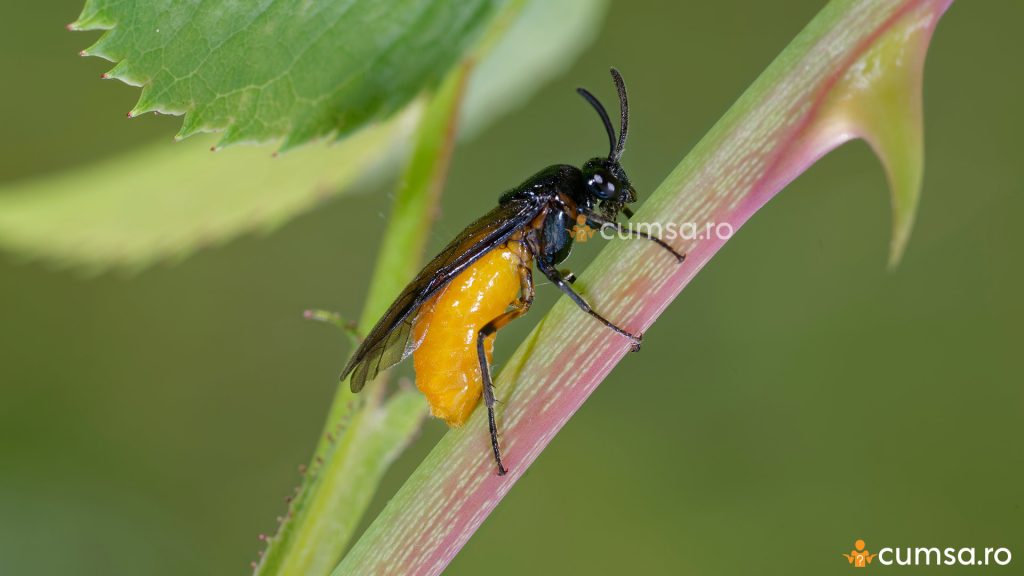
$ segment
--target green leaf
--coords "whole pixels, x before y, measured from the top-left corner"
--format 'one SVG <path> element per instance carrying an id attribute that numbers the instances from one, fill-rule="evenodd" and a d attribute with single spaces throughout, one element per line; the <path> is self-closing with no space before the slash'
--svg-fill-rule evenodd
<path id="1" fill-rule="evenodd" d="M 587 285 L 593 307 L 633 333 L 644 331 L 740 226 L 787 184 L 829 150 L 854 138 L 866 139 L 881 158 L 888 173 L 894 209 L 894 239 L 890 259 L 897 260 L 908 236 L 919 192 L 923 162 L 921 131 L 921 81 L 926 50 L 936 24 L 952 0 L 834 0 L 810 23 L 664 181 L 631 220 L 689 254 L 682 266 L 653 243 L 613 239 L 580 279 Z M 429 575 L 440 573 L 539 454 L 629 349 L 631 342 L 598 325 L 564 297 L 513 356 L 495 382 L 508 476 L 496 477 L 491 453 L 486 448 L 487 426 L 485 410 L 478 410 L 464 427 L 449 431 L 402 487 L 334 572 L 335 576 L 387 573 Z M 686 236 L 687 222 L 704 232 L 708 223 L 717 234 Z M 634 102 L 633 113 L 643 108 Z"/>
<path id="2" fill-rule="evenodd" d="M 399 110 L 426 86 L 433 86 L 472 45 L 503 0 L 301 0 L 237 2 L 217 1 L 88 0 L 73 29 L 84 30 L 109 30 L 82 54 L 99 56 L 117 63 L 107 76 L 144 88 L 131 116 L 152 111 L 185 116 L 180 138 L 199 132 L 224 131 L 219 145 L 284 139 L 284 149 L 330 134 L 344 134 Z"/>
<path id="3" fill-rule="evenodd" d="M 336 145 L 318 144 L 275 158 L 265 149 L 238 147 L 211 154 L 209 136 L 177 145 L 166 143 L 148 147 L 58 175 L 0 186 L 0 244 L 19 253 L 98 271 L 111 266 L 133 269 L 170 256 L 182 256 L 193 250 L 245 232 L 268 230 L 341 190 L 348 188 L 393 157 L 415 118 L 415 111 L 384 124 L 375 125 Z"/>
<path id="4" fill-rule="evenodd" d="M 289 220 L 322 200 L 391 174 L 419 117 L 420 109 L 414 104 L 395 117 L 357 132 L 336 145 L 312 144 L 275 158 L 265 149 L 232 147 L 210 155 L 211 137 L 195 138 L 176 144 L 161 142 L 88 166 L 45 177 L 0 185 L 0 247 L 27 256 L 98 272 L 112 267 L 137 269 L 163 259 L 182 258 L 207 245 L 219 243 L 246 232 L 264 231 Z M 590 41 L 607 4 L 602 0 L 516 1 L 500 13 L 487 36 L 492 46 L 479 58 L 467 90 L 460 124 L 474 134 L 524 99 L 573 61 Z M 563 23 L 561 34 L 549 34 L 546 42 L 537 41 L 536 33 Z"/>

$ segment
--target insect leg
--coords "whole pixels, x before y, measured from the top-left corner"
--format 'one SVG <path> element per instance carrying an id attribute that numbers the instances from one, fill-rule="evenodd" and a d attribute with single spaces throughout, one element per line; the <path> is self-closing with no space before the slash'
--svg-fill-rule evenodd
<path id="1" fill-rule="evenodd" d="M 537 261 L 537 265 L 541 272 L 568 296 L 572 299 L 575 304 L 585 312 L 598 320 L 607 327 L 619 334 L 628 338 L 633 342 L 632 351 L 638 351 L 642 339 L 642 335 L 635 335 L 615 325 L 593 309 L 571 286 L 554 266 L 544 258 L 538 256 Z"/>
<path id="2" fill-rule="evenodd" d="M 483 384 L 483 395 L 488 414 L 490 437 L 493 451 L 498 470 L 498 475 L 505 475 L 507 471 L 501 461 L 494 407 L 496 400 L 494 394 L 492 380 L 484 346 L 486 338 L 495 333 L 512 320 L 526 313 L 532 304 L 535 291 L 530 268 L 524 265 L 520 267 L 521 294 L 517 301 L 510 310 L 490 321 L 477 332 L 477 350 Z"/>
<path id="3" fill-rule="evenodd" d="M 571 284 L 574 284 L 577 278 L 575 274 L 571 270 L 564 268 L 559 270 L 559 272 L 565 280 Z"/>
<path id="4" fill-rule="evenodd" d="M 618 222 L 608 219 L 601 215 L 587 211 L 586 217 L 589 222 L 602 226 L 613 226 L 618 232 L 649 240 L 657 244 L 661 247 L 668 251 L 681 263 L 685 260 L 686 255 L 678 252 L 664 241 L 645 232 L 633 229 L 625 226 Z"/>

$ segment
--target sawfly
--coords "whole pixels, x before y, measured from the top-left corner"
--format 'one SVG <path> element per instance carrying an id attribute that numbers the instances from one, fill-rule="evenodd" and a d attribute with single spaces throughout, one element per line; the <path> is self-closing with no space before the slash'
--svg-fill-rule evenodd
<path id="1" fill-rule="evenodd" d="M 547 167 L 500 197 L 498 206 L 468 226 L 430 262 L 401 293 L 362 342 L 341 373 L 342 380 L 350 376 L 351 391 L 357 392 L 384 370 L 412 354 L 417 385 L 429 402 L 431 414 L 456 427 L 465 423 L 483 397 L 488 413 L 490 439 L 499 476 L 507 473 L 501 458 L 494 407 L 495 401 L 490 369 L 495 332 L 529 310 L 534 297 L 533 265 L 579 307 L 610 330 L 630 340 L 635 351 L 642 337 L 624 330 L 593 309 L 571 285 L 575 278 L 555 267 L 568 257 L 574 241 L 574 226 L 582 225 L 593 230 L 610 227 L 617 231 L 654 242 L 680 263 L 686 258 L 662 240 L 618 223 L 617 215 L 633 216 L 629 207 L 638 197 L 620 162 L 627 136 L 629 115 L 626 87 L 620 73 L 614 68 L 610 71 L 619 94 L 620 124 L 618 135 L 601 101 L 583 87 L 576 90 L 597 112 L 607 132 L 610 148 L 607 156 L 592 158 L 581 167 L 559 164 Z"/>

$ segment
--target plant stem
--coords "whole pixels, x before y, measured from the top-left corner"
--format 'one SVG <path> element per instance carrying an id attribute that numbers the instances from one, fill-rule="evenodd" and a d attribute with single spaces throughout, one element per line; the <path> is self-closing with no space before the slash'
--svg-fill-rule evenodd
<path id="1" fill-rule="evenodd" d="M 362 394 L 354 395 L 343 381 L 332 404 L 322 438 L 300 488 L 277 535 L 269 539 L 270 545 L 255 573 L 261 575 L 327 575 L 339 560 L 372 498 L 383 473 L 415 435 L 426 413 L 423 400 L 415 390 L 401 390 L 386 398 L 387 382 L 383 376 Z M 417 131 L 416 142 L 395 198 L 358 331 L 366 335 L 397 294 L 419 269 L 427 234 L 433 222 L 454 145 L 460 103 L 471 66 L 467 63 L 455 67 L 425 106 Z"/>

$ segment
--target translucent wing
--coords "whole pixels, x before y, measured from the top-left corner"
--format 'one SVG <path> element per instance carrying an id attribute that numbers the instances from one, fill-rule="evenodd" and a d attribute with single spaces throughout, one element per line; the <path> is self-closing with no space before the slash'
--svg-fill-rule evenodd
<path id="1" fill-rule="evenodd" d="M 368 380 L 372 380 L 381 372 L 405 358 L 411 350 L 408 345 L 413 323 L 419 307 L 463 270 L 488 251 L 502 244 L 515 232 L 530 223 L 542 210 L 544 204 L 532 198 L 525 197 L 509 199 L 471 224 L 433 259 L 425 267 L 395 300 L 362 343 L 341 373 L 342 380 L 351 374 L 350 386 L 353 392 L 359 392 Z"/>

